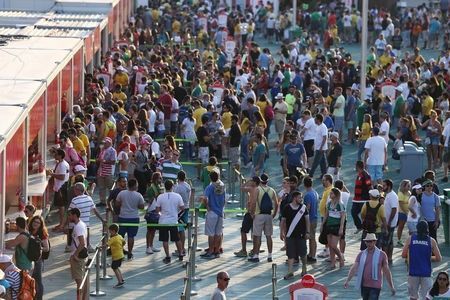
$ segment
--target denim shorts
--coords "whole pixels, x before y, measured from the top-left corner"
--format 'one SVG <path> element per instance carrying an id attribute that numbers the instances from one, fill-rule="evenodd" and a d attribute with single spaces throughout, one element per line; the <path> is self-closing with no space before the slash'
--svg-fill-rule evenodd
<path id="1" fill-rule="evenodd" d="M 368 165 L 368 169 L 369 175 L 370 175 L 372 180 L 376 180 L 384 178 L 383 177 L 383 166 L 381 165 Z"/>

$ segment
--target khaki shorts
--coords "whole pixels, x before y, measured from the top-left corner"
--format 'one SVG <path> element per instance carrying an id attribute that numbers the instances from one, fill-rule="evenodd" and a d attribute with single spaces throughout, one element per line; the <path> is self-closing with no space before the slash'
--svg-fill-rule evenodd
<path id="1" fill-rule="evenodd" d="M 84 275 L 84 270 L 86 262 L 85 259 L 79 259 L 79 261 L 75 260 L 73 256 L 71 256 L 70 259 L 70 267 L 72 278 L 72 279 L 77 280 L 82 280 Z"/>
<path id="2" fill-rule="evenodd" d="M 232 166 L 232 167 L 238 165 L 239 165 L 240 157 L 240 147 L 230 147 L 229 154 L 229 161 L 231 162 Z"/>
<path id="3" fill-rule="evenodd" d="M 283 134 L 285 128 L 286 120 L 284 120 L 276 119 L 275 122 L 275 129 L 276 133 L 280 135 Z"/>
<path id="4" fill-rule="evenodd" d="M 433 282 L 431 277 L 422 277 L 408 276 L 408 293 L 411 298 L 420 299 L 425 299 L 426 296 L 429 290 L 432 288 Z M 419 295 L 419 288 L 420 290 L 420 298 Z"/>
<path id="5" fill-rule="evenodd" d="M 273 234 L 273 220 L 271 215 L 267 214 L 259 214 L 254 217 L 253 224 L 253 235 L 258 237 L 262 236 L 262 232 L 264 231 L 264 235 L 267 236 L 272 236 Z"/>
<path id="6" fill-rule="evenodd" d="M 311 222 L 310 225 L 310 238 L 308 239 L 312 240 L 315 240 L 316 229 L 317 227 L 317 222 Z"/>

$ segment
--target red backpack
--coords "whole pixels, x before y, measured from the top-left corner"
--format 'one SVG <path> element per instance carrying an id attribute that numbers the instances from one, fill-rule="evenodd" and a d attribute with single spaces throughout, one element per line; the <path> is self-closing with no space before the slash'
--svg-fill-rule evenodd
<path id="1" fill-rule="evenodd" d="M 274 112 L 273 107 L 269 104 L 267 104 L 264 112 L 264 115 L 267 120 L 273 120 L 274 118 Z"/>

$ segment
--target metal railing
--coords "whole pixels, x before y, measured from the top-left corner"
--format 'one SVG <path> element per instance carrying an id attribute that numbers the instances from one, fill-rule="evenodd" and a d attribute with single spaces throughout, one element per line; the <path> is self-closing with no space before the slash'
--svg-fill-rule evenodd
<path id="1" fill-rule="evenodd" d="M 273 300 L 277 300 L 279 299 L 277 295 L 277 264 L 273 263 L 272 266 L 272 298 Z"/>
<path id="2" fill-rule="evenodd" d="M 106 251 L 101 251 L 104 247 L 102 246 L 107 235 L 104 234 L 101 239 L 95 250 L 93 257 L 88 264 L 84 273 L 83 279 L 77 292 L 77 299 L 89 299 L 89 296 L 97 297 L 98 296 L 105 296 L 106 294 L 105 292 L 100 290 L 100 260 L 99 256 L 101 252 L 105 256 L 104 260 L 106 261 Z M 91 270 L 94 265 L 95 262 L 95 270 L 96 274 L 95 285 L 95 290 L 90 293 L 90 278 Z M 80 296 L 84 294 L 84 297 Z"/>
<path id="3" fill-rule="evenodd" d="M 241 188 L 246 182 L 246 180 L 242 173 L 234 167 L 232 169 L 230 163 L 229 165 L 228 188 L 230 192 L 230 200 L 226 203 L 231 204 L 239 204 L 239 209 L 243 212 L 237 214 L 238 217 L 243 217 L 244 213 L 243 213 L 246 209 L 246 193 Z M 235 199 L 239 190 L 239 202 Z"/>
<path id="4" fill-rule="evenodd" d="M 191 221 L 188 225 L 188 259 L 186 263 L 186 278 L 185 276 L 183 291 L 180 298 L 182 300 L 189 300 L 191 296 L 194 296 L 198 294 L 195 290 L 192 289 L 192 282 L 201 280 L 201 278 L 195 275 L 196 263 L 197 242 L 198 228 L 198 221 L 199 209 L 195 207 L 194 214 L 191 214 Z M 193 203 L 193 201 L 190 202 Z"/>

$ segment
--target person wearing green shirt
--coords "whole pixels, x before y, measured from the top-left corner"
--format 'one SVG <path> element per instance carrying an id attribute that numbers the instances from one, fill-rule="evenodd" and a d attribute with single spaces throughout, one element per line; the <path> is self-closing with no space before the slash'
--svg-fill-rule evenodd
<path id="1" fill-rule="evenodd" d="M 397 87 L 396 88 L 396 100 L 394 108 L 393 117 L 394 115 L 394 126 L 398 127 L 398 123 L 400 119 L 406 115 L 406 104 L 405 100 L 403 96 L 403 88 L 399 86 Z"/>
<path id="2" fill-rule="evenodd" d="M 295 86 L 290 86 L 289 88 L 289 92 L 285 97 L 285 101 L 287 105 L 287 120 L 290 120 L 294 112 L 294 108 L 296 100 L 296 99 L 294 95 L 295 90 Z"/>
<path id="3" fill-rule="evenodd" d="M 192 89 L 191 96 L 194 98 L 200 98 L 202 96 L 203 92 L 202 88 L 198 79 L 194 79 L 193 82 L 193 84 L 194 88 Z"/>
<path id="4" fill-rule="evenodd" d="M 281 83 L 281 87 L 284 94 L 288 91 L 290 85 L 291 79 L 290 67 L 289 65 L 285 65 L 284 67 L 283 74 L 284 77 Z"/>

